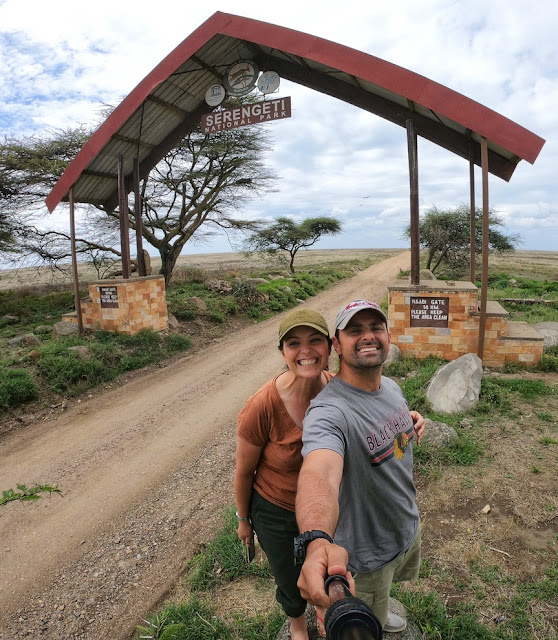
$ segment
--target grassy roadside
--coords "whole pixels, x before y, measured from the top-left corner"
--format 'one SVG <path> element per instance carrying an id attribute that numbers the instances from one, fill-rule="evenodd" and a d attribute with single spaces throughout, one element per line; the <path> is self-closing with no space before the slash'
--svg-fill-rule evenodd
<path id="1" fill-rule="evenodd" d="M 163 361 L 190 348 L 197 334 L 224 325 L 232 320 L 260 320 L 291 307 L 384 258 L 385 252 L 380 251 L 357 260 L 333 261 L 318 265 L 309 264 L 293 275 L 271 266 L 262 271 L 242 271 L 238 268 L 207 271 L 190 267 L 180 267 L 167 291 L 168 310 L 178 319 L 178 328 L 171 332 L 144 331 L 135 336 L 121 336 L 102 331 L 91 331 L 82 336 L 53 341 L 50 328 L 73 306 L 73 294 L 69 290 L 44 292 L 28 289 L 0 291 L 0 404 L 6 420 L 12 410 L 34 403 L 39 406 L 55 405 L 65 398 L 77 396 L 92 388 L 111 381 L 125 373 Z M 525 276 L 513 276 L 513 271 L 498 257 L 500 271 L 491 274 L 489 282 L 489 299 L 501 300 L 513 319 L 531 322 L 558 321 L 558 286 L 555 281 L 542 277 L 540 265 L 533 265 L 533 274 L 528 274 L 528 265 L 523 265 L 521 271 Z M 34 333 L 37 340 L 32 343 L 9 344 L 13 338 Z M 507 298 L 523 298 L 540 299 L 540 303 L 527 305 L 503 301 Z M 546 370 L 556 370 L 558 363 L 551 357 L 545 357 Z"/>

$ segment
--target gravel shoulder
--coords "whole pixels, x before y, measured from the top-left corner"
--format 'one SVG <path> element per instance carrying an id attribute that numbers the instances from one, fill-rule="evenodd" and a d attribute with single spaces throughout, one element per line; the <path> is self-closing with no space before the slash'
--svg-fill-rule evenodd
<path id="1" fill-rule="evenodd" d="M 246 398 L 283 366 L 274 346 L 278 317 L 215 339 L 190 354 L 74 404 L 63 414 L 6 435 L 0 442 L 0 488 L 7 489 L 19 483 L 59 485 L 64 497 L 53 495 L 32 503 L 9 503 L 0 512 L 0 640 L 26 638 L 129 638 L 140 619 L 167 595 L 179 579 L 186 561 L 219 526 L 221 509 L 233 502 L 232 480 L 234 467 L 235 420 Z M 303 304 L 321 311 L 331 325 L 338 308 L 348 300 L 365 296 L 379 301 L 399 271 L 410 267 L 410 252 L 403 252 L 363 271 Z"/>

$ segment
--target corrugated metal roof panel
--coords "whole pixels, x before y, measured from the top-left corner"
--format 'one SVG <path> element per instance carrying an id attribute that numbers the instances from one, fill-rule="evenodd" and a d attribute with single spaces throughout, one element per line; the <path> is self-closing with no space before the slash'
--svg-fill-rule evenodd
<path id="1" fill-rule="evenodd" d="M 339 98 L 404 126 L 406 117 L 414 119 L 418 134 L 464 157 L 468 157 L 468 145 L 472 142 L 477 153 L 480 136 L 487 137 L 490 154 L 488 170 L 508 181 L 521 158 L 533 163 L 545 142 L 539 137 L 491 110 L 433 81 L 375 57 L 316 37 L 266 23 L 217 12 L 179 45 L 127 96 L 91 138 L 68 167 L 47 198 L 47 206 L 52 211 L 73 185 L 75 202 L 114 204 L 117 187 L 116 173 L 119 154 L 123 156 L 126 175 L 131 175 L 136 155 L 144 176 L 177 140 L 198 123 L 203 109 L 210 110 L 203 101 L 207 88 L 220 80 L 227 67 L 241 58 L 256 60 L 260 67 L 277 71 L 291 80 Z"/>

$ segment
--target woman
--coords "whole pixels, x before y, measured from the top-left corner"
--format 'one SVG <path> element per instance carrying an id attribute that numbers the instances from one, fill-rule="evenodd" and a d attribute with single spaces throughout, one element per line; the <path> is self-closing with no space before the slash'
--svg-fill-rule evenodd
<path id="1" fill-rule="evenodd" d="M 334 376 L 326 370 L 331 349 L 331 342 L 326 321 L 319 313 L 308 309 L 300 309 L 287 314 L 279 328 L 279 347 L 288 369 L 277 375 L 248 400 L 238 417 L 235 487 L 239 538 L 246 544 L 250 544 L 255 530 L 261 546 L 268 558 L 277 586 L 276 597 L 289 619 L 292 640 L 309 640 L 305 615 L 306 602 L 301 596 L 296 583 L 301 569 L 294 566 L 293 551 L 293 538 L 299 534 L 295 516 L 295 498 L 298 475 L 302 462 L 302 421 L 310 402 Z"/>

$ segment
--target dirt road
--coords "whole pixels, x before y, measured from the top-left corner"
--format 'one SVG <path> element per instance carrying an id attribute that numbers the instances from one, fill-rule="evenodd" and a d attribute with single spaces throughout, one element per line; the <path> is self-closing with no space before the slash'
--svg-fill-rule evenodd
<path id="1" fill-rule="evenodd" d="M 92 398 L 86 398 L 56 419 L 29 426 L 26 430 L 10 434 L 0 444 L 0 489 L 15 488 L 17 483 L 58 485 L 64 496 L 52 495 L 32 504 L 10 503 L 0 509 L 0 639 L 9 640 L 20 638 L 129 638 L 140 618 L 163 598 L 176 582 L 186 561 L 219 525 L 219 510 L 233 502 L 232 483 L 236 415 L 249 395 L 283 366 L 275 345 L 277 317 L 215 341 L 195 353 Z M 361 296 L 380 300 L 399 271 L 410 267 L 409 251 L 370 268 L 310 300 L 307 305 L 322 312 L 331 325 L 341 303 Z"/>

